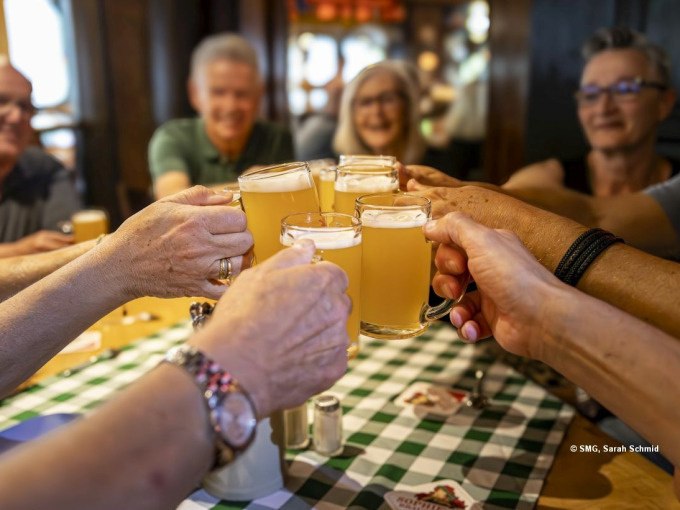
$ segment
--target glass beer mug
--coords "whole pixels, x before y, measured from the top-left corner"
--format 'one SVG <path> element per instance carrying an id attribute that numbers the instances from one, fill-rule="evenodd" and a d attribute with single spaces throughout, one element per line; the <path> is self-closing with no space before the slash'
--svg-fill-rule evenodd
<path id="1" fill-rule="evenodd" d="M 362 223 L 363 240 L 362 261 L 362 297 L 361 332 L 368 336 L 383 339 L 396 339 L 413 337 L 423 333 L 431 322 L 449 313 L 455 301 L 445 300 L 437 307 L 430 307 L 428 301 L 431 278 L 431 266 L 432 246 L 423 233 L 422 227 L 430 218 L 431 204 L 428 198 L 405 194 L 383 193 L 363 196 L 356 200 L 357 215 Z"/>
<path id="2" fill-rule="evenodd" d="M 348 276 L 349 284 L 347 292 L 352 302 L 352 310 L 348 319 L 347 326 L 349 341 L 347 352 L 349 358 L 354 358 L 359 352 L 359 340 L 361 301 L 361 289 L 362 229 L 360 221 L 355 217 L 346 214 L 330 213 L 301 213 L 288 216 L 281 221 L 281 245 L 286 246 L 292 245 L 296 239 L 310 239 L 314 241 L 318 259 L 331 262 L 342 268 Z"/>

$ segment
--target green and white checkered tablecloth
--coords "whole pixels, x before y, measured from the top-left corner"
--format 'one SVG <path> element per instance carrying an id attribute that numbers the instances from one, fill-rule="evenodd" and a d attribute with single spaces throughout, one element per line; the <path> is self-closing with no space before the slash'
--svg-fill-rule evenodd
<path id="1" fill-rule="evenodd" d="M 491 358 L 480 348 L 459 342 L 452 328 L 438 323 L 419 338 L 386 342 L 372 341 L 364 343 L 359 357 L 351 362 L 349 372 L 330 389 L 342 401 L 345 453 L 335 458 L 323 457 L 312 450 L 288 453 L 289 471 L 285 489 L 249 504 L 221 502 L 199 489 L 180 505 L 181 510 L 205 508 L 296 509 L 388 508 L 382 497 L 397 484 L 416 485 L 444 479 L 455 479 L 476 499 L 483 502 L 483 508 L 533 508 L 555 454 L 573 414 L 571 408 L 510 368 Z M 0 406 L 0 430 L 39 414 L 89 411 L 157 364 L 167 349 L 190 334 L 189 324 L 181 324 L 130 346 L 114 359 L 103 361 L 69 377 L 55 377 L 2 402 Z M 478 368 L 487 369 L 486 388 L 492 404 L 481 412 L 465 407 L 445 422 L 418 418 L 410 410 L 396 405 L 394 399 L 415 381 L 437 382 L 470 391 L 474 383 L 474 371 Z"/>

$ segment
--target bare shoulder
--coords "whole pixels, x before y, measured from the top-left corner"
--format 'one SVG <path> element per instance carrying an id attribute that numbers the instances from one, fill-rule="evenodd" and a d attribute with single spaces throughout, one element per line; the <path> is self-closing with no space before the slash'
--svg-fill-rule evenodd
<path id="1" fill-rule="evenodd" d="M 520 169 L 512 175 L 503 187 L 509 189 L 524 188 L 547 187 L 563 187 L 564 177 L 564 170 L 561 164 L 557 159 L 552 158 L 529 165 Z"/>

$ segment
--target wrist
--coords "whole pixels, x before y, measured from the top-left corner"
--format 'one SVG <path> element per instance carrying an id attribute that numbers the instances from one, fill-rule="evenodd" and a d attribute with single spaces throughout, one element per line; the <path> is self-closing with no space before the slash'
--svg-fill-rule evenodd
<path id="1" fill-rule="evenodd" d="M 541 300 L 543 304 L 542 312 L 539 316 L 538 326 L 535 331 L 532 352 L 532 357 L 555 368 L 558 361 L 570 347 L 565 342 L 563 331 L 570 331 L 579 320 L 578 314 L 574 312 L 573 304 L 580 299 L 579 292 L 575 289 L 555 279 L 541 292 Z"/>

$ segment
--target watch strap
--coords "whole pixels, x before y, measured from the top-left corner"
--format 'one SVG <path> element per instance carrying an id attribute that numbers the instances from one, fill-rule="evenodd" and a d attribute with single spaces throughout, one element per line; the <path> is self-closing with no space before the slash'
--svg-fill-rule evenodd
<path id="1" fill-rule="evenodd" d="M 216 450 L 215 461 L 212 469 L 216 469 L 230 463 L 235 457 L 239 453 L 249 445 L 253 438 L 240 448 L 227 443 L 223 437 L 219 425 L 215 419 L 214 410 L 221 405 L 226 395 L 231 392 L 239 392 L 243 394 L 254 410 L 254 406 L 248 394 L 241 388 L 236 379 L 216 362 L 196 348 L 187 344 L 183 344 L 168 351 L 164 360 L 182 368 L 190 374 L 202 393 L 206 404 L 210 423 L 210 430 L 214 437 Z"/>

